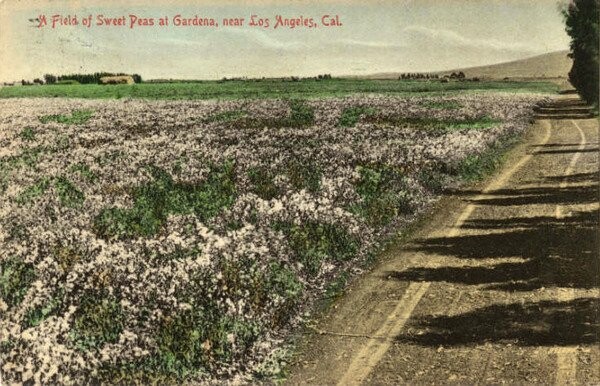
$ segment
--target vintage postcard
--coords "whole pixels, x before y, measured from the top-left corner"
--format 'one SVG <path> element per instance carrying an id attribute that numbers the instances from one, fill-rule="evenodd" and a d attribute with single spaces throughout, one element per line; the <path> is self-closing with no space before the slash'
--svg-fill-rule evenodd
<path id="1" fill-rule="evenodd" d="M 83 385 L 278 384 L 301 385 L 493 384 L 600 384 L 600 309 L 598 97 L 599 0 L 197 0 L 118 1 L 114 0 L 0 0 L 0 385 Z"/>

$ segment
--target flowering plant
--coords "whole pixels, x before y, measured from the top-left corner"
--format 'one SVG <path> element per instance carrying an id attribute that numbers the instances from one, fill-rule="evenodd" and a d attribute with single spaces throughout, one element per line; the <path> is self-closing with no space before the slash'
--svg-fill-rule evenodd
<path id="1" fill-rule="evenodd" d="M 533 107 L 543 98 L 534 95 L 472 94 L 423 98 L 366 96 L 304 101 L 181 101 L 29 99 L 0 100 L 0 369 L 3 381 L 78 384 L 96 380 L 113 382 L 230 379 L 250 373 L 262 363 L 337 275 L 354 267 L 380 244 L 386 235 L 411 221 L 449 185 L 462 181 L 465 160 L 477 161 L 488 149 L 521 132 L 530 122 Z"/>

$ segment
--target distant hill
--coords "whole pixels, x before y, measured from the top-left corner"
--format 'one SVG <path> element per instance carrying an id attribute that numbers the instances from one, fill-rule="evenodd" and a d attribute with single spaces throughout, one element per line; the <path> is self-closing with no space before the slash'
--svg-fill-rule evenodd
<path id="1" fill-rule="evenodd" d="M 502 63 L 492 65 L 458 69 L 440 72 L 438 74 L 443 74 L 460 71 L 463 71 L 468 78 L 477 77 L 489 79 L 518 78 L 566 78 L 572 66 L 572 59 L 567 56 L 568 51 L 559 51 L 532 57 L 525 59 Z"/>
<path id="2" fill-rule="evenodd" d="M 566 78 L 572 66 L 572 60 L 567 56 L 568 51 L 564 50 L 540 55 L 524 59 L 491 65 L 465 68 L 452 69 L 445 71 L 434 72 L 443 75 L 463 71 L 468 78 L 478 77 L 484 79 L 501 79 L 505 78 L 518 79 L 547 79 Z M 380 73 L 367 76 L 361 76 L 361 78 L 378 79 L 397 79 L 401 73 L 395 72 L 391 73 Z"/>

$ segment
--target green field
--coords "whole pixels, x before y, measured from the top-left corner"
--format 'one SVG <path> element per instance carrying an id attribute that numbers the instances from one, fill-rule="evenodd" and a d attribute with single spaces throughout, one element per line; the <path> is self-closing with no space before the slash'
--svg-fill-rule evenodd
<path id="1" fill-rule="evenodd" d="M 480 91 L 491 90 L 517 92 L 552 93 L 557 92 L 558 86 L 549 82 L 513 82 L 509 81 L 455 82 L 442 83 L 437 81 L 347 79 L 336 79 L 321 81 L 310 79 L 293 82 L 278 80 L 242 81 L 209 81 L 158 83 L 145 83 L 130 85 L 64 85 L 18 86 L 0 88 L 0 98 L 27 97 L 105 98 L 183 99 L 234 99 L 257 98 L 316 98 L 341 96 L 360 93 L 407 95 L 415 93 L 440 93 L 456 91 Z"/>

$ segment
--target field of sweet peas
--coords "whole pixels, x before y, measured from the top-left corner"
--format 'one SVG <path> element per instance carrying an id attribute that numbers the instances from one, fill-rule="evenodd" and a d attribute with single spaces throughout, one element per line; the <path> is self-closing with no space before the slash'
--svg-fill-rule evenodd
<path id="1" fill-rule="evenodd" d="M 359 272 L 361 264 L 393 233 L 410 222 L 446 188 L 480 176 L 497 164 L 499 151 L 529 125 L 534 106 L 544 99 L 543 95 L 490 93 L 428 97 L 358 96 L 321 100 L 175 101 L 52 99 L 0 99 L 0 361 L 3 382 L 82 383 L 91 381 L 161 383 L 246 379 L 272 373 L 270 359 L 288 334 L 341 274 Z"/>

